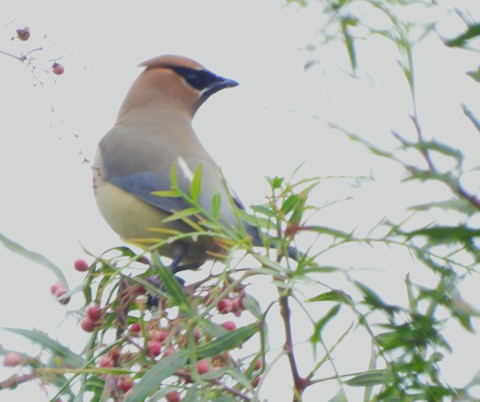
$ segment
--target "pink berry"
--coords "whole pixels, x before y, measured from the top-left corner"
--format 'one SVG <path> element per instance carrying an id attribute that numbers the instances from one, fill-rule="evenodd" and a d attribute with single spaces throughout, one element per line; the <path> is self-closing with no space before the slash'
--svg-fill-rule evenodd
<path id="1" fill-rule="evenodd" d="M 252 386 L 255 387 L 257 387 L 260 382 L 261 378 L 261 376 L 257 376 L 252 382 Z"/>
<path id="2" fill-rule="evenodd" d="M 261 370 L 259 369 L 263 366 L 263 362 L 262 358 L 259 358 L 255 363 L 254 370 Z"/>
<path id="3" fill-rule="evenodd" d="M 222 324 L 223 328 L 229 331 L 235 330 L 237 327 L 235 323 L 236 322 L 231 321 L 227 321 Z"/>
<path id="4" fill-rule="evenodd" d="M 106 368 L 111 368 L 114 366 L 114 362 L 112 358 L 108 356 L 105 356 L 101 358 L 99 362 L 99 367 Z"/>
<path id="5" fill-rule="evenodd" d="M 147 345 L 148 345 L 149 354 L 153 357 L 157 357 L 161 353 L 162 345 L 160 342 L 152 340 L 153 341 L 149 341 Z"/>
<path id="6" fill-rule="evenodd" d="M 63 65 L 56 62 L 54 62 L 52 66 L 52 72 L 57 75 L 60 75 L 64 73 L 64 67 Z"/>
<path id="7" fill-rule="evenodd" d="M 208 362 L 206 359 L 202 359 L 202 360 L 197 361 L 196 367 L 199 374 L 204 374 L 208 372 L 209 371 L 209 367 Z"/>
<path id="8" fill-rule="evenodd" d="M 89 266 L 87 262 L 83 259 L 76 259 L 74 263 L 74 267 L 77 271 L 81 272 L 85 272 L 89 270 Z"/>
<path id="9" fill-rule="evenodd" d="M 57 282 L 50 286 L 50 291 L 52 295 L 55 295 L 58 289 L 65 289 L 65 287 L 63 283 Z"/>
<path id="10" fill-rule="evenodd" d="M 193 337 L 195 341 L 199 341 L 199 340 L 201 336 L 201 332 L 199 328 L 197 327 L 195 327 L 193 331 Z"/>
<path id="11" fill-rule="evenodd" d="M 157 334 L 159 343 L 160 342 L 164 342 L 167 339 L 169 335 L 169 331 L 164 329 L 160 329 Z"/>
<path id="12" fill-rule="evenodd" d="M 117 382 L 117 388 L 123 392 L 128 392 L 133 386 L 133 382 L 129 377 L 123 376 L 122 377 L 121 376 Z"/>
<path id="13" fill-rule="evenodd" d="M 65 298 L 63 297 L 67 292 L 68 291 L 64 288 L 58 288 L 55 292 L 54 296 L 55 296 L 56 299 L 60 299 L 59 302 L 60 303 L 65 305 L 69 303 L 70 302 L 70 298 L 69 297 Z"/>
<path id="14" fill-rule="evenodd" d="M 226 314 L 232 311 L 232 302 L 231 300 L 226 298 L 226 299 L 219 300 L 221 301 L 217 304 L 217 307 L 218 311 L 222 314 Z"/>
<path id="15" fill-rule="evenodd" d="M 10 352 L 5 355 L 3 363 L 5 367 L 13 367 L 18 366 L 22 362 L 21 358 L 17 353 L 13 352 Z"/>
<path id="16" fill-rule="evenodd" d="M 96 326 L 96 323 L 89 317 L 85 317 L 80 323 L 81 328 L 86 332 L 88 332 L 90 333 L 94 331 Z"/>
<path id="17" fill-rule="evenodd" d="M 164 351 L 164 355 L 165 357 L 170 355 L 174 353 L 175 352 L 175 348 L 171 347 L 169 347 Z"/>
<path id="18" fill-rule="evenodd" d="M 169 392 L 166 396 L 166 398 L 167 402 L 181 402 L 181 400 L 180 393 L 177 391 L 176 390 Z"/>
<path id="19" fill-rule="evenodd" d="M 94 322 L 96 322 L 100 321 L 103 315 L 103 312 L 100 306 L 98 305 L 91 305 L 87 310 L 87 314 L 90 319 Z"/>
<path id="20" fill-rule="evenodd" d="M 137 334 L 138 333 L 141 331 L 141 327 L 140 323 L 137 322 L 133 323 L 130 327 L 130 332 Z"/>

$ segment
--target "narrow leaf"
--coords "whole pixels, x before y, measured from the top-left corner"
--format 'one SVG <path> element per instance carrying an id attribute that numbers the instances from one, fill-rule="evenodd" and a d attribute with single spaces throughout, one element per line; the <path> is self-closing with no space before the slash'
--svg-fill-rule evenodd
<path id="1" fill-rule="evenodd" d="M 163 221 L 164 222 L 169 222 L 177 220 L 181 220 L 183 219 L 199 213 L 200 212 L 197 207 L 192 207 L 177 212 L 172 214 L 172 215 L 167 216 Z"/>
<path id="2" fill-rule="evenodd" d="M 349 296 L 345 293 L 342 291 L 337 290 L 333 290 L 333 291 L 323 293 L 307 300 L 307 302 L 322 302 L 326 301 L 331 302 L 336 302 L 349 303 L 351 300 Z"/>
<path id="3" fill-rule="evenodd" d="M 57 341 L 52 339 L 46 334 L 38 330 L 31 330 L 15 328 L 4 328 L 5 330 L 16 333 L 29 339 L 33 342 L 39 345 L 44 349 L 48 349 L 55 355 L 61 358 L 62 362 L 60 363 L 69 367 L 78 368 L 82 367 L 83 363 L 83 358 L 73 352 L 69 349 L 61 344 Z"/>
<path id="4" fill-rule="evenodd" d="M 386 374 L 387 374 L 385 370 L 370 370 L 372 371 L 367 371 L 356 376 L 346 381 L 345 380 L 345 384 L 352 386 L 362 387 L 373 386 L 385 383 Z"/>
<path id="5" fill-rule="evenodd" d="M 168 269 L 163 266 L 158 259 L 158 256 L 152 256 L 158 268 L 156 271 L 160 278 L 163 286 L 167 294 L 168 294 L 173 305 L 177 306 L 185 313 L 191 316 L 193 310 L 189 300 L 185 295 L 181 286 L 174 274 Z"/>
<path id="6" fill-rule="evenodd" d="M 220 214 L 221 198 L 220 194 L 217 192 L 213 195 L 212 200 L 212 214 L 214 219 L 216 220 L 218 219 Z"/>
<path id="7" fill-rule="evenodd" d="M 337 304 L 331 309 L 329 311 L 324 317 L 315 324 L 314 332 L 311 338 L 311 343 L 316 343 L 320 341 L 321 337 L 321 333 L 326 324 L 334 317 L 337 315 L 341 307 L 341 304 Z"/>
<path id="8" fill-rule="evenodd" d="M 198 360 L 199 359 L 210 357 L 240 346 L 256 333 L 258 330 L 258 325 L 252 324 L 232 331 L 212 341 L 197 347 L 196 350 Z"/>
<path id="9" fill-rule="evenodd" d="M 0 234 L 0 241 L 10 250 L 30 260 L 35 263 L 42 265 L 50 269 L 56 276 L 61 283 L 67 285 L 67 281 L 62 271 L 59 267 L 42 255 L 36 252 L 29 250 L 17 243 Z"/>
<path id="10" fill-rule="evenodd" d="M 134 402 L 143 401 L 153 392 L 158 389 L 162 381 L 171 376 L 177 371 L 183 369 L 187 362 L 187 352 L 180 350 L 178 350 L 167 357 L 163 358 L 155 365 L 146 371 L 139 383 L 133 388 L 133 393 L 128 396 L 125 400 L 125 402 Z"/>
<path id="11" fill-rule="evenodd" d="M 201 192 L 202 180 L 203 169 L 203 165 L 200 163 L 197 167 L 194 173 L 193 179 L 192 179 L 190 187 L 190 195 L 193 201 L 197 202 L 199 198 Z"/>

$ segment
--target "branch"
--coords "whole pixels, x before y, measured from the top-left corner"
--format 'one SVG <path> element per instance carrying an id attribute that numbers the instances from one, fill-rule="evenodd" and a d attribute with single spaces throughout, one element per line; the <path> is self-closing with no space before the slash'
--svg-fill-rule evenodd
<path id="1" fill-rule="evenodd" d="M 288 358 L 293 379 L 294 387 L 294 393 L 293 402 L 301 402 L 301 396 L 303 392 L 308 385 L 307 381 L 299 375 L 298 369 L 293 349 L 293 341 L 291 323 L 291 311 L 289 305 L 289 294 L 282 295 L 282 289 L 277 288 L 280 296 L 279 298 L 280 310 L 284 325 L 285 333 L 285 343 L 283 348 Z"/>

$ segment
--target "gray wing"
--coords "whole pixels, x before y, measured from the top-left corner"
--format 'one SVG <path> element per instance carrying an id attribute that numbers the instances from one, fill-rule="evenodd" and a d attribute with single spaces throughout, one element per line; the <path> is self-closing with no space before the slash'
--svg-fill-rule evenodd
<path id="1" fill-rule="evenodd" d="M 140 172 L 124 176 L 110 177 L 107 180 L 113 183 L 127 192 L 137 197 L 146 203 L 167 213 L 174 213 L 190 207 L 190 205 L 183 199 L 179 197 L 163 197 L 151 194 L 156 191 L 170 191 L 171 187 L 170 178 L 164 177 L 156 172 L 146 171 L 148 172 Z"/>

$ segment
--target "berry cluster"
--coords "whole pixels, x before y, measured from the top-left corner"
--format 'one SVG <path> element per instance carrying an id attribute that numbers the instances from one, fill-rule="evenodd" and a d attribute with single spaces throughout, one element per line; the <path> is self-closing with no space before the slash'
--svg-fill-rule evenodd
<path id="1" fill-rule="evenodd" d="M 177 351 L 189 351 L 189 357 L 184 366 L 164 381 L 165 391 L 164 396 L 167 401 L 181 401 L 191 385 L 197 382 L 208 382 L 207 391 L 219 396 L 223 392 L 235 395 L 252 392 L 259 382 L 262 369 L 262 361 L 257 355 L 239 357 L 238 349 L 257 329 L 244 336 L 245 329 L 253 328 L 253 324 L 242 327 L 239 322 L 240 317 L 244 322 L 245 300 L 251 297 L 245 293 L 245 286 L 225 275 L 218 277 L 209 277 L 195 284 L 184 286 L 174 279 L 173 292 L 180 290 L 186 304 L 182 305 L 172 297 L 161 281 L 145 274 L 137 276 L 119 274 L 107 287 L 102 281 L 112 273 L 112 267 L 103 262 L 90 265 L 83 259 L 77 259 L 74 264 L 75 270 L 87 273 L 88 292 L 84 293 L 87 303 L 80 326 L 86 333 L 93 333 L 91 342 L 94 366 L 83 368 L 91 371 L 90 377 L 104 382 L 105 386 L 111 387 L 111 393 L 121 400 L 135 393 L 135 385 L 141 382 L 146 371 Z M 56 282 L 50 290 L 60 303 L 66 304 L 71 298 L 65 298 L 67 288 Z M 238 381 L 239 375 L 244 375 L 244 381 Z M 232 376 L 233 371 L 241 373 Z"/>

